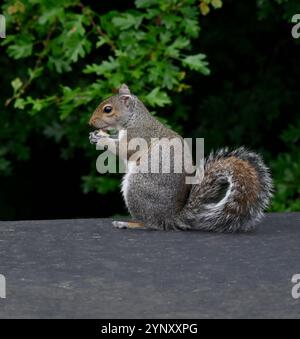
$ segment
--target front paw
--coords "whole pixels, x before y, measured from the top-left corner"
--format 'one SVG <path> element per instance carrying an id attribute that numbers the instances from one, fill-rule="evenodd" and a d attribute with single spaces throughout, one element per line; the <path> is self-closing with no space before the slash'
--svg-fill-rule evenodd
<path id="1" fill-rule="evenodd" d="M 98 136 L 96 131 L 94 132 L 90 132 L 89 137 L 90 143 L 95 145 L 101 138 L 99 135 Z"/>

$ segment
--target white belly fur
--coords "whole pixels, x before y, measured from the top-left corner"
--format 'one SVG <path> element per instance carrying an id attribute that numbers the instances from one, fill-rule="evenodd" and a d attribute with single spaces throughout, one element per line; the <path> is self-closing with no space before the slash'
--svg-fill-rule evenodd
<path id="1" fill-rule="evenodd" d="M 122 182 L 121 189 L 126 205 L 127 206 L 128 206 L 127 199 L 128 192 L 129 188 L 129 182 L 131 174 L 134 172 L 134 169 L 136 165 L 135 161 L 133 162 L 129 162 L 128 165 L 127 172 L 123 177 Z"/>

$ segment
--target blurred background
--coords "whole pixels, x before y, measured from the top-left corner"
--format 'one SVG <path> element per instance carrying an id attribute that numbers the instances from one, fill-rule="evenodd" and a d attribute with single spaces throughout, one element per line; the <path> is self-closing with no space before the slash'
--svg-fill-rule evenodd
<path id="1" fill-rule="evenodd" d="M 98 175 L 95 166 L 98 153 L 89 143 L 88 136 L 90 129 L 87 123 L 91 114 L 102 99 L 114 93 L 121 83 L 126 82 L 135 94 L 141 97 L 153 114 L 186 137 L 205 137 L 205 153 L 220 147 L 244 145 L 262 153 L 273 174 L 276 191 L 270 211 L 300 211 L 300 117 L 299 108 L 300 86 L 300 40 L 291 36 L 293 14 L 300 13 L 300 0 L 253 0 L 249 1 L 227 0 L 149 0 L 121 1 L 4 0 L 0 12 L 6 17 L 6 38 L 0 40 L 0 72 L 1 76 L 0 99 L 0 220 L 73 218 L 86 217 L 104 217 L 127 214 L 119 189 L 120 175 Z"/>

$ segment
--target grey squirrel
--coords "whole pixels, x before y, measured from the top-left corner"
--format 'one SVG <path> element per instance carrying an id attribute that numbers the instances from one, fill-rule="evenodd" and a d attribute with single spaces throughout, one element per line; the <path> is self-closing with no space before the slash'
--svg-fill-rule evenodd
<path id="1" fill-rule="evenodd" d="M 178 173 L 137 173 L 133 171 L 135 165 L 129 166 L 128 172 L 124 176 L 122 184 L 122 190 L 125 202 L 134 222 L 120 221 L 113 221 L 114 226 L 118 228 L 142 228 L 160 230 L 197 230 L 221 232 L 251 231 L 263 216 L 263 212 L 269 204 L 272 194 L 272 182 L 269 170 L 259 155 L 242 147 L 232 151 L 224 149 L 211 153 L 204 163 L 204 174 L 200 182 L 192 185 L 186 184 L 186 172 Z M 127 86 L 123 84 L 116 95 L 112 96 L 101 103 L 94 112 L 89 122 L 91 126 L 103 132 L 99 134 L 97 131 L 90 133 L 90 142 L 97 145 L 102 142 L 113 145 L 121 157 L 121 149 L 124 142 L 124 131 L 126 131 L 128 141 L 134 138 L 143 138 L 149 145 L 154 138 L 177 138 L 182 139 L 177 133 L 166 127 L 150 114 L 144 105 L 136 96 L 132 94 Z M 114 139 L 104 132 L 112 128 L 119 130 L 119 139 Z M 174 153 L 171 158 L 174 164 Z M 141 156 L 137 161 L 143 161 Z"/>

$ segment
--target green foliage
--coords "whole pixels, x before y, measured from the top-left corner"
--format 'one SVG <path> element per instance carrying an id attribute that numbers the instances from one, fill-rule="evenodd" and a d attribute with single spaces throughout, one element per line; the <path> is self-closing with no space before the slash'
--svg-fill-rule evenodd
<path id="1" fill-rule="evenodd" d="M 280 137 L 285 144 L 286 151 L 279 154 L 277 158 L 271 164 L 274 178 L 275 190 L 275 194 L 271 210 L 274 211 L 300 211 L 300 141 L 300 125 L 299 114 L 297 114 L 298 119 L 293 118 L 294 125 L 290 125 L 282 132 Z M 271 19 L 278 21 L 282 18 L 288 22 L 290 22 L 293 15 L 300 12 L 300 1 L 286 0 L 257 0 L 258 10 L 258 15 L 261 20 Z M 289 96 L 292 96 L 292 91 L 290 91 Z M 295 43 L 299 43 L 299 41 L 295 41 Z M 296 95 L 294 99 L 296 103 Z"/>
<path id="2" fill-rule="evenodd" d="M 281 153 L 278 157 L 272 164 L 273 174 L 275 183 L 276 193 L 273 203 L 272 208 L 273 211 L 300 211 L 300 151 L 299 147 L 300 135 L 300 121 L 298 121 L 296 125 L 291 125 L 282 133 L 281 137 L 288 147 L 289 151 L 285 153 Z"/>
<path id="3" fill-rule="evenodd" d="M 271 211 L 300 211 L 300 152 L 291 154 L 285 153 L 280 155 L 272 165 L 274 178 L 276 185 L 276 192 Z"/>
<path id="4" fill-rule="evenodd" d="M 171 101 L 166 92 L 162 91 L 161 92 L 159 87 L 155 87 L 145 98 L 147 102 L 148 102 L 150 106 L 158 106 L 162 107 L 166 105 L 171 103 Z"/>
<path id="5" fill-rule="evenodd" d="M 87 122 L 91 114 L 102 99 L 114 93 L 121 83 L 126 82 L 160 120 L 181 132 L 186 130 L 195 137 L 206 137 L 206 150 L 226 145 L 236 146 L 243 144 L 262 151 L 271 165 L 275 184 L 274 200 L 271 211 L 300 211 L 300 147 L 300 129 L 297 102 L 299 98 L 297 84 L 300 75 L 297 55 L 281 61 L 279 51 L 285 49 L 287 44 L 297 45 L 300 41 L 292 41 L 288 25 L 293 14 L 300 13 L 299 0 L 256 0 L 256 8 L 249 2 L 209 0 L 136 0 L 126 5 L 126 11 L 106 10 L 107 5 L 75 0 L 5 0 L 1 10 L 7 20 L 7 38 L 2 40 L 0 48 L 1 95 L 0 112 L 2 124 L 0 139 L 0 175 L 13 174 L 14 162 L 30 160 L 30 139 L 37 134 L 40 139 L 47 138 L 60 145 L 62 159 L 72 158 L 79 150 L 91 163 L 82 179 L 83 192 L 94 190 L 102 194 L 114 191 L 119 182 L 119 177 L 99 176 L 95 170 L 95 160 L 98 154 L 89 144 Z M 262 39 L 266 45 L 273 37 L 270 55 L 267 49 L 256 50 L 253 42 Z M 212 11 L 221 7 L 228 11 L 220 20 L 223 10 Z M 279 36 L 273 36 L 273 27 L 278 27 Z M 257 37 L 261 31 L 269 33 L 263 37 Z M 203 50 L 209 55 L 210 68 Z M 257 21 L 250 11 L 256 11 Z"/>
<path id="6" fill-rule="evenodd" d="M 9 143 L 0 154 L 0 173 L 9 172 L 11 165 L 9 159 L 13 156 L 20 158 L 27 157 L 18 153 L 20 149 L 29 156 L 29 148 L 26 141 L 34 133 L 40 133 L 58 143 L 63 143 L 62 157 L 66 158 L 71 157 L 76 149 L 83 149 L 91 161 L 91 172 L 83 178 L 83 186 L 85 193 L 93 189 L 103 193 L 111 191 L 117 186 L 117 179 L 113 178 L 96 176 L 94 169 L 96 154 L 88 142 L 87 120 L 102 99 L 110 95 L 124 82 L 130 86 L 135 94 L 140 95 L 149 107 L 164 107 L 171 104 L 170 94 L 178 92 L 188 88 L 185 78 L 188 71 L 196 71 L 205 75 L 210 74 L 205 55 L 200 53 L 192 54 L 192 41 L 200 33 L 198 0 L 184 0 L 157 1 L 135 0 L 135 6 L 125 12 L 111 11 L 99 14 L 96 10 L 78 0 L 73 1 L 23 0 L 6 0 L 1 10 L 7 17 L 7 30 L 10 36 L 1 43 L 6 53 L 1 59 L 7 59 L 15 66 L 5 80 L 11 83 L 11 93 L 6 93 L 5 110 L 1 109 L 2 121 L 9 121 L 9 131 L 1 134 L 0 141 L 5 145 L 10 135 L 19 135 L 17 139 Z M 10 114 L 18 115 L 19 119 L 9 120 Z M 176 119 L 171 124 L 176 127 Z M 158 118 L 166 121 L 163 116 Z"/>

